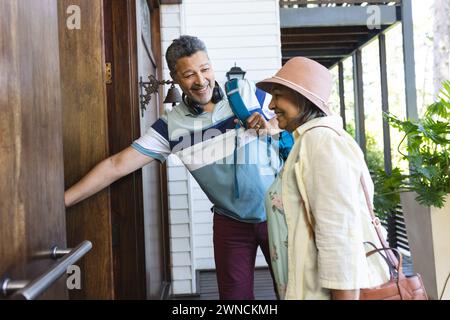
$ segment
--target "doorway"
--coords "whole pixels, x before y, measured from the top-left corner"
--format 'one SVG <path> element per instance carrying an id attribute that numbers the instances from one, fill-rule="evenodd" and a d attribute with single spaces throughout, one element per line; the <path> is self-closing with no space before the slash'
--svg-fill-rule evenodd
<path id="1" fill-rule="evenodd" d="M 116 291 L 116 298 L 160 299 L 166 296 L 169 281 L 169 256 L 166 176 L 164 165 L 154 162 L 111 186 L 111 207 L 113 238 L 114 276 Z M 160 62 L 159 13 L 158 1 L 134 0 L 117 1 L 105 0 L 105 35 L 106 61 L 112 65 L 112 83 L 107 86 L 109 137 L 110 154 L 121 151 L 142 135 L 160 116 L 160 101 L 155 94 L 144 110 L 140 106 L 139 78 L 147 79 L 150 74 L 157 77 L 161 68 Z"/>

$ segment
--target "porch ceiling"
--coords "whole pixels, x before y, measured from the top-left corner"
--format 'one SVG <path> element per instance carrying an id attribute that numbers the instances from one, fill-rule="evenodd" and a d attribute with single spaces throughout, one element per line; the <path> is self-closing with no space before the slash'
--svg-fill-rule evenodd
<path id="1" fill-rule="evenodd" d="M 369 29 L 367 25 L 371 18 L 371 11 L 366 7 L 361 6 L 337 7 L 314 7 L 280 8 L 281 28 L 282 62 L 283 64 L 292 57 L 303 56 L 315 60 L 328 68 L 332 67 L 342 60 L 351 55 L 354 51 L 368 43 L 375 37 L 402 19 L 399 5 L 378 5 L 379 20 L 380 28 Z"/>
<path id="2" fill-rule="evenodd" d="M 303 56 L 315 60 L 328 68 L 333 66 L 340 61 L 349 56 L 357 49 L 369 42 L 373 38 L 390 26 L 384 26 L 380 29 L 374 30 L 370 30 L 366 27 L 357 26 L 349 27 L 315 27 L 285 28 L 281 30 L 282 56 L 283 64 L 292 57 L 299 56 Z"/>

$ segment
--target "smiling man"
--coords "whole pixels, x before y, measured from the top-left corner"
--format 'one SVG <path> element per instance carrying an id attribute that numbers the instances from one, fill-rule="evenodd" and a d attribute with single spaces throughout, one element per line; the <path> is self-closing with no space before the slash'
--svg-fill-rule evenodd
<path id="1" fill-rule="evenodd" d="M 164 162 L 170 154 L 175 154 L 186 166 L 213 204 L 213 242 L 219 292 L 221 299 L 254 299 L 253 288 L 253 280 L 257 248 L 260 246 L 270 267 L 270 261 L 264 197 L 267 189 L 273 181 L 281 165 L 277 151 L 267 137 L 259 134 L 261 129 L 270 129 L 275 126 L 269 119 L 274 115 L 268 108 L 270 100 L 249 81 L 240 81 L 239 92 L 248 110 L 252 114 L 247 123 L 247 130 L 236 125 L 236 118 L 224 93 L 216 81 L 212 65 L 203 42 L 196 37 L 183 36 L 173 41 L 165 54 L 171 76 L 183 91 L 183 101 L 156 121 L 142 137 L 134 142 L 130 147 L 97 165 L 89 174 L 65 193 L 66 206 L 70 206 L 99 191 L 121 177 L 138 169 L 154 160 Z"/>
<path id="2" fill-rule="evenodd" d="M 204 51 L 199 51 L 189 56 L 178 59 L 174 66 L 171 69 L 171 76 L 180 87 L 185 94 L 194 102 L 201 106 L 204 112 L 212 112 L 215 104 L 211 100 L 215 84 L 215 77 L 207 53 Z M 171 54 L 167 59 L 174 59 Z M 172 63 L 173 61 L 168 60 Z"/>

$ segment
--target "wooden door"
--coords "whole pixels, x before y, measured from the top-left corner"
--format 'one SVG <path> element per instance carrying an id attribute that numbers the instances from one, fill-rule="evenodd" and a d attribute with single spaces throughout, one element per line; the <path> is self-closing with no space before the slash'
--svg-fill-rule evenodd
<path id="1" fill-rule="evenodd" d="M 128 147 L 141 135 L 140 112 L 139 105 L 136 0 L 104 0 L 100 1 L 84 0 L 58 0 L 60 32 L 60 49 L 63 109 L 64 172 L 66 188 L 74 184 L 100 161 Z M 159 181 L 151 188 L 153 210 L 160 211 L 148 220 L 143 208 L 142 173 L 138 171 L 121 179 L 106 189 L 67 210 L 68 244 L 78 243 L 81 238 L 87 238 L 93 242 L 93 251 L 82 264 L 84 286 L 81 291 L 71 292 L 71 298 L 82 299 L 135 299 L 156 298 L 161 286 L 161 267 L 167 273 L 168 264 L 161 256 L 161 234 L 167 227 L 160 227 L 161 214 L 160 205 L 161 195 Z M 71 30 L 65 28 L 67 7 L 71 5 L 78 5 L 81 9 L 81 30 Z M 151 242 L 147 245 L 144 232 L 148 225 L 152 231 L 147 236 Z M 155 174 L 160 175 L 159 164 L 150 165 Z M 113 78 L 107 77 L 109 67 Z M 152 261 L 146 265 L 146 257 Z M 151 270 L 147 267 L 156 264 Z M 151 283 L 148 289 L 146 283 Z"/>
<path id="2" fill-rule="evenodd" d="M 8 277 L 11 281 L 24 280 L 34 280 L 51 269 L 57 262 L 50 258 L 50 250 L 54 245 L 66 249 L 65 212 L 63 198 L 64 189 L 59 60 L 57 0 L 22 0 L 18 1 L 0 0 L 0 175 L 0 284 Z M 66 299 L 67 295 L 64 276 L 37 297 L 43 299 Z M 0 292 L 0 299 L 7 298 Z"/>
<path id="3" fill-rule="evenodd" d="M 108 125 L 108 112 L 106 94 L 106 83 L 103 14 L 103 0 L 58 0 L 61 88 L 63 135 L 64 173 L 66 189 L 78 181 L 98 163 L 111 155 L 108 143 L 108 136 L 110 129 Z M 93 242 L 93 250 L 80 265 L 83 282 L 81 290 L 70 290 L 70 299 L 115 299 L 115 293 L 113 268 L 112 229 L 110 207 L 110 191 L 106 189 L 67 210 L 67 238 L 69 246 L 74 246 L 86 239 Z M 72 6 L 79 7 L 80 21 L 79 29 L 71 29 L 66 26 L 72 15 L 67 13 Z"/>

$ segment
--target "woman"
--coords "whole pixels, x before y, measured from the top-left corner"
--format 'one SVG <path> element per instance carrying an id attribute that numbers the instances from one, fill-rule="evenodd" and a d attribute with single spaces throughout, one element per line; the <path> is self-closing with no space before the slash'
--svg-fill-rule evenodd
<path id="1" fill-rule="evenodd" d="M 359 289 L 377 286 L 389 280 L 389 270 L 379 254 L 366 258 L 365 253 L 370 250 L 363 242 L 373 242 L 377 247 L 381 246 L 370 216 L 362 182 L 364 180 L 371 200 L 373 195 L 373 185 L 362 152 L 352 137 L 343 130 L 341 117 L 331 114 L 327 104 L 332 89 L 332 78 L 327 68 L 309 59 L 297 57 L 288 61 L 275 76 L 258 83 L 257 87 L 272 94 L 273 98 L 270 107 L 276 114 L 280 128 L 292 132 L 295 138 L 295 143 L 282 171 L 267 193 L 266 199 L 271 257 L 280 299 L 359 299 Z"/>

